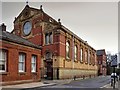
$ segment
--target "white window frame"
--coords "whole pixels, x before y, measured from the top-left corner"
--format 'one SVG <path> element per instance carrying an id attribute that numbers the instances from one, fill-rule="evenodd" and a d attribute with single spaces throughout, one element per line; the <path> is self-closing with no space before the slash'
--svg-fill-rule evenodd
<path id="1" fill-rule="evenodd" d="M 1 63 L 5 62 L 4 63 L 5 70 L 0 70 L 0 72 L 6 72 L 6 63 L 7 59 L 6 61 L 7 57 L 7 52 L 4 50 L 0 50 L 0 59 Z M 3 56 L 4 54 L 4 58 Z"/>
<path id="2" fill-rule="evenodd" d="M 26 54 L 24 53 L 19 53 L 19 61 L 18 68 L 19 72 L 25 72 L 25 64 Z M 23 70 L 20 69 L 20 63 L 24 64 L 22 65 L 23 67 L 22 68 Z"/>
<path id="3" fill-rule="evenodd" d="M 32 55 L 31 61 L 31 72 L 36 72 L 37 70 L 37 56 L 36 55 Z M 33 67 L 32 66 L 35 66 L 34 69 L 32 69 Z"/>

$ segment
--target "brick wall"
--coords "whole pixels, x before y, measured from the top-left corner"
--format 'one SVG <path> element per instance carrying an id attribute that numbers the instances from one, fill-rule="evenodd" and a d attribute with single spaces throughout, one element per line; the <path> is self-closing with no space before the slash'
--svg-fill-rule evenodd
<path id="1" fill-rule="evenodd" d="M 41 50 L 26 46 L 14 43 L 13 43 L 6 41 L 2 41 L 2 46 L 0 46 L 0 49 L 3 49 L 7 51 L 7 62 L 6 66 L 7 70 L 6 72 L 0 73 L 0 77 L 2 74 L 2 81 L 5 82 L 12 81 L 27 80 L 40 80 L 40 71 L 41 55 Z M 25 72 L 22 73 L 18 72 L 18 67 L 19 53 L 22 52 L 26 54 L 25 67 Z M 37 57 L 37 72 L 33 73 L 31 71 L 31 57 L 32 55 L 36 55 Z"/>

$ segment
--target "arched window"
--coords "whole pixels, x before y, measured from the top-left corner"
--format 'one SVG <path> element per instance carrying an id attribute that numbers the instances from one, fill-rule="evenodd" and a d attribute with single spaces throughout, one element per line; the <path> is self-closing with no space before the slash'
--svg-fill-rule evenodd
<path id="1" fill-rule="evenodd" d="M 85 63 L 89 62 L 88 61 L 88 54 L 86 50 L 85 52 Z"/>
<path id="2" fill-rule="evenodd" d="M 52 54 L 50 52 L 46 52 L 45 58 L 47 59 L 51 59 L 52 58 Z"/>
<path id="3" fill-rule="evenodd" d="M 93 65 L 95 65 L 95 55 L 93 53 Z"/>
<path id="4" fill-rule="evenodd" d="M 66 43 L 66 58 L 69 59 L 70 57 L 70 42 L 68 40 Z"/>
<path id="5" fill-rule="evenodd" d="M 51 44 L 53 39 L 52 32 L 49 34 L 49 43 Z"/>
<path id="6" fill-rule="evenodd" d="M 95 55 L 94 54 L 92 55 L 93 59 L 93 63 L 92 63 L 94 66 L 95 62 Z"/>
<path id="7" fill-rule="evenodd" d="M 78 53 L 77 45 L 75 45 L 74 50 L 74 60 L 77 60 L 77 51 Z"/>
<path id="8" fill-rule="evenodd" d="M 53 38 L 52 32 L 48 33 L 46 33 L 45 36 L 45 44 L 52 44 Z"/>
<path id="9" fill-rule="evenodd" d="M 45 44 L 49 44 L 49 34 L 47 32 L 45 35 Z"/>
<path id="10" fill-rule="evenodd" d="M 91 61 L 91 57 L 90 50 L 88 50 L 88 62 L 90 65 Z"/>
<path id="11" fill-rule="evenodd" d="M 81 48 L 80 53 L 80 61 L 83 62 L 83 48 Z"/>

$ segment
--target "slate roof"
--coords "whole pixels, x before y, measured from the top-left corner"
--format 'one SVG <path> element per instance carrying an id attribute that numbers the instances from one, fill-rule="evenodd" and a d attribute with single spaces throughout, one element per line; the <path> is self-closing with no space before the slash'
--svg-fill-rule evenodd
<path id="1" fill-rule="evenodd" d="M 36 45 L 29 41 L 23 38 L 16 35 L 10 33 L 6 31 L 1 31 L 0 29 L 0 40 L 3 40 L 13 42 L 19 44 L 28 46 L 36 48 L 41 49 L 41 46 Z"/>
<path id="2" fill-rule="evenodd" d="M 105 49 L 101 49 L 103 50 L 97 50 L 97 55 L 105 55 L 106 53 L 105 54 Z"/>

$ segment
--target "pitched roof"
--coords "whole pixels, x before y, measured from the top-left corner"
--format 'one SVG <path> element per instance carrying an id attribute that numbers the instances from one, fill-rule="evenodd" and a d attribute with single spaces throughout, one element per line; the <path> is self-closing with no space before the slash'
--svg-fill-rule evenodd
<path id="1" fill-rule="evenodd" d="M 33 43 L 23 38 L 16 35 L 12 34 L 6 31 L 2 31 L 2 32 L 0 32 L 0 38 L 1 40 L 10 41 L 10 42 L 14 42 L 14 43 L 21 44 L 21 45 L 26 45 L 26 46 L 34 47 L 35 48 L 41 49 L 41 46 L 38 46 L 38 45 L 33 44 Z M 1 31 L 1 30 L 0 30 Z"/>
<path id="2" fill-rule="evenodd" d="M 97 50 L 97 55 L 106 55 L 105 50 L 106 49 L 100 49 L 102 50 Z"/>

